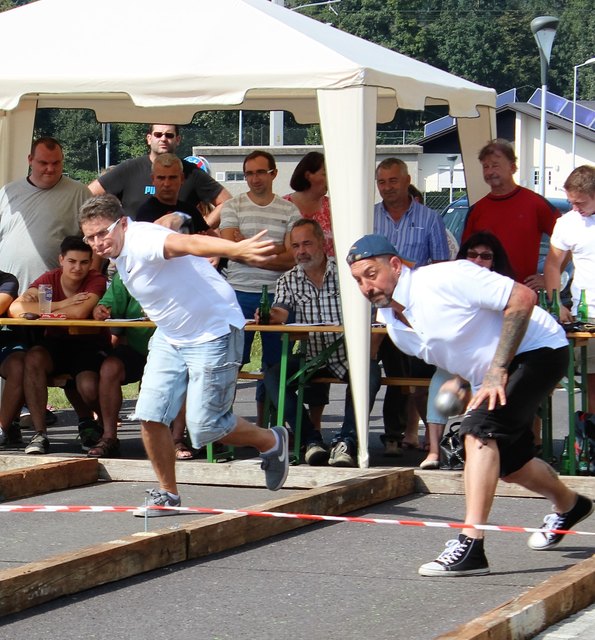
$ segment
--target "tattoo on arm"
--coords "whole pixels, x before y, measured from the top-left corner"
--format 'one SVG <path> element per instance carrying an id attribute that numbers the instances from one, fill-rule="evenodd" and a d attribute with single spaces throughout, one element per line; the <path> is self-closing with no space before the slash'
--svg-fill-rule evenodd
<path id="1" fill-rule="evenodd" d="M 493 366 L 498 367 L 507 368 L 512 360 L 519 346 L 526 331 L 529 322 L 530 316 L 521 311 L 505 312 L 502 327 L 500 338 L 492 362 Z"/>

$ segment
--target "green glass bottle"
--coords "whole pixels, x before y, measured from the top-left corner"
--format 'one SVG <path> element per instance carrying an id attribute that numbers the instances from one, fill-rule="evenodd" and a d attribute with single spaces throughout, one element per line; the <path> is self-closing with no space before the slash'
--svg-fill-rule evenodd
<path id="1" fill-rule="evenodd" d="M 550 313 L 553 318 L 558 322 L 560 322 L 560 313 L 561 305 L 559 293 L 557 289 L 552 289 L 552 297 L 550 307 Z"/>
<path id="2" fill-rule="evenodd" d="M 589 439 L 586 435 L 583 438 L 583 442 L 578 459 L 577 466 L 577 474 L 581 476 L 588 476 L 590 472 Z"/>
<path id="3" fill-rule="evenodd" d="M 589 312 L 586 296 L 586 290 L 582 288 L 579 301 L 577 308 L 577 321 L 582 322 L 588 322 Z"/>
<path id="4" fill-rule="evenodd" d="M 260 300 L 259 311 L 259 324 L 264 324 L 262 325 L 270 324 L 270 304 L 267 285 L 262 285 L 262 291 Z"/>
<path id="5" fill-rule="evenodd" d="M 567 435 L 564 439 L 563 447 L 560 459 L 560 464 L 559 469 L 560 475 L 569 475 L 570 471 L 569 443 L 569 439 Z"/>
<path id="6" fill-rule="evenodd" d="M 542 288 L 540 289 L 539 290 L 538 296 L 538 301 L 539 307 L 547 311 L 549 310 L 548 305 L 546 291 L 546 290 Z"/>

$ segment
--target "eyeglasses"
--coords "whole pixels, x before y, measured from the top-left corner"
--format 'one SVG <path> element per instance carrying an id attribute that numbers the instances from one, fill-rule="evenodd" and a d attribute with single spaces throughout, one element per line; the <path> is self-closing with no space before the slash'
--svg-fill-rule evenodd
<path id="1" fill-rule="evenodd" d="M 261 170 L 249 171 L 245 171 L 244 173 L 244 177 L 247 178 L 252 178 L 257 176 L 259 177 L 263 177 L 268 174 L 272 174 L 275 170 L 276 169 L 263 170 L 265 169 L 259 169 Z"/>
<path id="2" fill-rule="evenodd" d="M 118 218 L 116 221 L 111 224 L 105 229 L 94 234 L 88 236 L 84 236 L 83 240 L 87 245 L 94 244 L 98 241 L 105 239 L 115 228 L 122 218 Z"/>
<path id="3" fill-rule="evenodd" d="M 470 259 L 475 259 L 479 258 L 486 261 L 494 259 L 494 254 L 491 252 L 478 252 L 474 250 L 468 250 L 466 256 Z"/>
<path id="4" fill-rule="evenodd" d="M 176 134 L 172 132 L 152 132 L 153 136 L 159 139 L 162 137 L 164 137 L 171 140 L 175 138 Z"/>

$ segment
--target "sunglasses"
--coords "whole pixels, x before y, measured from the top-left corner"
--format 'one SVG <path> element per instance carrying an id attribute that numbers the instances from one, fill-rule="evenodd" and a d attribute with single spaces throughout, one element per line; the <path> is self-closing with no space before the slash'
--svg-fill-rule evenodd
<path id="1" fill-rule="evenodd" d="M 494 259 L 494 254 L 491 252 L 479 252 L 472 250 L 468 250 L 466 256 L 470 259 L 475 259 L 479 258 L 486 261 Z"/>
<path id="2" fill-rule="evenodd" d="M 172 132 L 153 132 L 152 135 L 158 139 L 162 137 L 164 137 L 171 140 L 175 138 L 176 134 Z"/>

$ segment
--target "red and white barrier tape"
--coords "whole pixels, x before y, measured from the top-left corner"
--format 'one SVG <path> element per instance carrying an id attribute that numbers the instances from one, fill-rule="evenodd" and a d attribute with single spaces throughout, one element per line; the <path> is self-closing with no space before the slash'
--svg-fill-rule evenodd
<path id="1" fill-rule="evenodd" d="M 549 529 L 501 525 L 468 525 L 464 523 L 426 521 L 346 516 L 339 516 L 293 513 L 210 508 L 202 507 L 172 507 L 106 506 L 46 505 L 34 505 L 0 504 L 0 512 L 25 513 L 113 513 L 132 512 L 147 509 L 156 510 L 177 511 L 181 513 L 220 514 L 227 514 L 263 517 L 297 519 L 301 520 L 341 522 L 439 528 L 460 529 L 465 528 L 488 531 L 527 533 L 550 531 L 555 533 L 564 534 L 595 536 L 595 532 Z"/>

